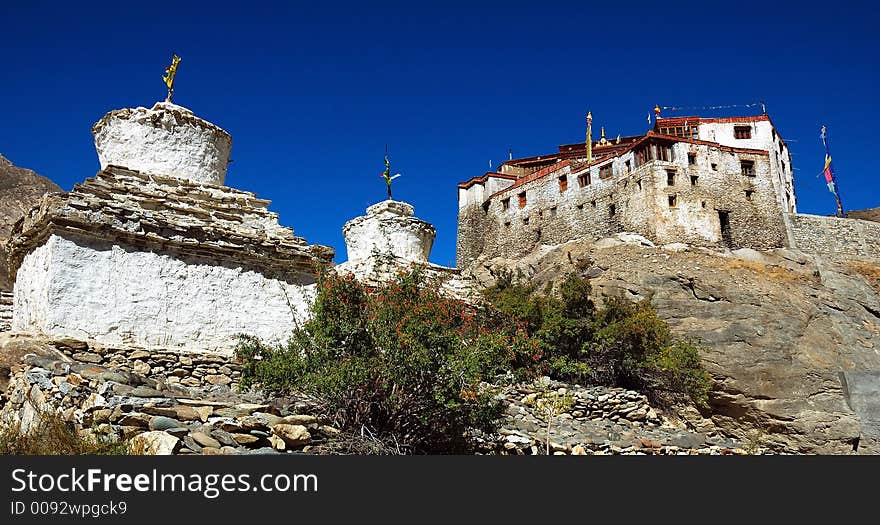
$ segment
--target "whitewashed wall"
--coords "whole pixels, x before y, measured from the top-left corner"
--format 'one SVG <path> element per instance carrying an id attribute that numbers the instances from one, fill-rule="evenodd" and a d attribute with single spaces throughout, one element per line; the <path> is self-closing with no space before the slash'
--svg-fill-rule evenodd
<path id="1" fill-rule="evenodd" d="M 306 318 L 315 284 L 278 279 L 232 263 L 147 251 L 128 251 L 118 245 L 52 234 L 45 244 L 27 255 L 18 271 L 15 287 L 13 330 L 92 339 L 108 345 L 124 344 L 155 348 L 179 348 L 184 351 L 232 351 L 237 333 L 247 333 L 271 342 L 286 340 L 295 322 Z"/>

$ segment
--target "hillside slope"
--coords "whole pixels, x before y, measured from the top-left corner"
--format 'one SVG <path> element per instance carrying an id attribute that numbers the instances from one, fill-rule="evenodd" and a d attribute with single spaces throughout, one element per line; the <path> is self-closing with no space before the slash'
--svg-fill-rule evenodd
<path id="1" fill-rule="evenodd" d="M 678 335 L 700 340 L 706 348 L 701 357 L 715 380 L 709 408 L 703 415 L 712 422 L 685 413 L 695 426 L 743 439 L 761 439 L 762 445 L 779 452 L 806 453 L 880 453 L 880 316 L 880 266 L 865 263 L 838 265 L 785 249 L 767 253 L 741 250 L 731 254 L 673 244 L 666 248 L 641 245 L 637 236 L 618 235 L 626 240 L 604 239 L 593 244 L 579 240 L 553 247 L 547 246 L 520 261 L 503 260 L 481 261 L 469 271 L 487 286 L 502 268 L 512 269 L 541 288 L 574 270 L 590 277 L 595 295 L 621 295 L 636 300 L 649 300 Z"/>
<path id="2" fill-rule="evenodd" d="M 40 197 L 47 192 L 56 192 L 63 191 L 55 183 L 31 170 L 15 166 L 0 153 L 0 290 L 11 290 L 11 282 L 6 270 L 6 254 L 4 250 L 4 245 L 15 222 L 28 210 L 37 203 Z"/>

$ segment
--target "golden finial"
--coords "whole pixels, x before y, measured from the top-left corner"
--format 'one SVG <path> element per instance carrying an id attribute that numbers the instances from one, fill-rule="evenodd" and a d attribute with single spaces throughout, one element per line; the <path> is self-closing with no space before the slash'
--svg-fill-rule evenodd
<path id="1" fill-rule="evenodd" d="M 167 87 L 168 91 L 166 102 L 171 102 L 174 90 L 174 81 L 178 66 L 181 58 L 174 54 L 172 56 L 172 62 L 170 66 L 166 66 L 165 71 L 165 75 L 163 76 L 163 80 Z"/>
<path id="2" fill-rule="evenodd" d="M 592 115 L 589 110 L 586 117 L 587 121 L 586 141 L 586 149 L 587 159 L 586 159 L 588 163 L 592 161 L 592 142 L 591 133 L 592 119 Z"/>

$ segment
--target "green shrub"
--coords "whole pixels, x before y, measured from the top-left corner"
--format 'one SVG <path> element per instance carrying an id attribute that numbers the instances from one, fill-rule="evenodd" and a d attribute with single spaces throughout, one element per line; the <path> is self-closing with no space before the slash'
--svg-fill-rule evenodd
<path id="1" fill-rule="evenodd" d="M 666 402 L 679 395 L 686 395 L 699 404 L 705 404 L 712 378 L 702 367 L 697 346 L 689 342 L 678 341 L 673 338 L 667 325 L 647 302 L 634 303 L 617 298 L 605 298 L 604 305 L 597 308 L 590 298 L 591 290 L 588 280 L 575 274 L 568 275 L 550 293 L 538 294 L 533 286 L 520 285 L 507 273 L 485 292 L 486 298 L 498 309 L 524 323 L 530 336 L 539 341 L 540 359 L 512 363 L 520 373 L 545 374 L 560 380 L 632 388 L 652 394 L 656 400 Z"/>
<path id="2" fill-rule="evenodd" d="M 394 282 L 369 290 L 352 278 L 329 273 L 320 276 L 312 319 L 295 332 L 286 346 L 269 347 L 250 337 L 240 339 L 236 353 L 244 360 L 242 386 L 256 384 L 271 392 L 301 391 L 323 398 L 336 425 L 350 432 L 366 431 L 384 441 L 393 440 L 403 451 L 421 453 L 455 453 L 467 451 L 470 443 L 465 434 L 472 428 L 491 430 L 501 411 L 499 406 L 479 383 L 506 369 L 516 356 L 534 355 L 538 344 L 527 337 L 524 326 L 492 309 L 476 309 L 440 293 L 438 283 L 429 281 L 417 270 L 401 276 Z"/>

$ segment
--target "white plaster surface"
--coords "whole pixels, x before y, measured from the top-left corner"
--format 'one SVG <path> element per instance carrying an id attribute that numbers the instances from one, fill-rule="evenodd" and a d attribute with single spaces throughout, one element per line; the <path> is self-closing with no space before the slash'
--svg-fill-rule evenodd
<path id="1" fill-rule="evenodd" d="M 169 103 L 159 102 L 149 109 L 143 107 L 113 111 L 104 116 L 93 128 L 94 139 L 102 170 L 111 164 L 150 174 L 175 177 L 202 184 L 223 185 L 231 148 L 231 136 L 218 127 L 195 116 L 189 109 Z"/>
<path id="2" fill-rule="evenodd" d="M 212 350 L 231 353 L 237 333 L 247 333 L 271 342 L 285 341 L 293 326 L 308 315 L 308 307 L 314 295 L 314 283 L 274 278 L 255 270 L 214 260 L 176 257 L 172 254 L 147 251 L 127 251 L 118 245 L 52 234 L 44 244 L 27 255 L 18 271 L 15 287 L 13 330 L 92 339 L 108 345 L 124 344 L 149 348 L 179 348 L 185 351 Z"/>
<path id="3" fill-rule="evenodd" d="M 344 225 L 343 230 L 349 262 L 357 262 L 376 257 L 388 256 L 408 262 L 426 263 L 429 259 L 436 232 L 431 224 L 413 217 L 413 208 L 408 204 L 396 201 L 387 200 L 367 208 L 367 215 L 350 220 Z"/>

